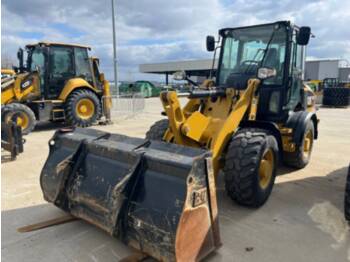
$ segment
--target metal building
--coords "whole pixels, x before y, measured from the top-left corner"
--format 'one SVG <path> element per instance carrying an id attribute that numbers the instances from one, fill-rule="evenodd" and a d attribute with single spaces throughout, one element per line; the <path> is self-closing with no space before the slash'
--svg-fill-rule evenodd
<path id="1" fill-rule="evenodd" d="M 305 70 L 305 80 L 322 80 L 326 78 L 338 78 L 339 76 L 339 59 L 324 59 L 320 60 L 316 60 L 306 61 Z"/>
<path id="2" fill-rule="evenodd" d="M 178 71 L 186 71 L 187 75 L 191 77 L 199 77 L 195 81 L 201 82 L 200 80 L 201 78 L 205 79 L 209 77 L 213 64 L 213 59 L 202 59 L 200 60 L 176 61 L 160 63 L 144 64 L 139 65 L 139 71 L 142 73 L 160 74 L 164 74 L 166 78 L 166 84 L 168 84 L 169 76 Z M 217 59 L 214 65 L 214 74 L 217 67 Z"/>
<path id="3" fill-rule="evenodd" d="M 344 68 L 339 68 L 339 81 L 344 82 L 349 82 L 350 80 L 350 67 L 342 67 Z"/>
<path id="4" fill-rule="evenodd" d="M 139 69 L 140 73 L 163 74 L 166 76 L 166 84 L 168 84 L 169 76 L 175 72 L 184 70 L 189 76 L 194 77 L 198 77 L 193 81 L 202 82 L 205 78 L 209 78 L 212 67 L 212 59 L 204 59 L 200 60 L 176 61 L 159 63 L 147 64 L 140 64 Z M 305 68 L 305 80 L 322 80 L 326 78 L 339 78 L 340 81 L 349 81 L 350 67 L 345 67 L 343 68 L 339 67 L 341 59 L 321 59 L 319 60 L 312 60 L 306 61 Z M 217 66 L 217 61 L 216 59 L 213 72 L 215 73 Z"/>

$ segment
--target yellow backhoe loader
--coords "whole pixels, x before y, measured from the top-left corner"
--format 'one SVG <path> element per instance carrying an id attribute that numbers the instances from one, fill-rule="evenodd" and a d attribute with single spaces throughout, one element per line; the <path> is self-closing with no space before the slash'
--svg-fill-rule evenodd
<path id="1" fill-rule="evenodd" d="M 146 139 L 135 138 L 88 129 L 59 130 L 49 142 L 50 153 L 41 174 L 41 184 L 45 199 L 75 216 L 86 220 L 100 227 L 129 245 L 162 261 L 199 261 L 221 245 L 219 230 L 215 185 L 218 175 L 224 175 L 228 195 L 240 205 L 258 207 L 264 204 L 272 191 L 279 162 L 298 168 L 306 166 L 309 162 L 314 141 L 318 133 L 318 123 L 312 91 L 303 85 L 304 52 L 311 33 L 309 27 L 298 27 L 286 21 L 246 27 L 220 29 L 218 42 L 211 36 L 207 36 L 207 50 L 212 51 L 220 49 L 219 65 L 214 79 L 209 79 L 201 86 L 181 95 L 173 91 L 162 92 L 160 97 L 167 119 L 156 122 L 146 134 Z M 174 75 L 175 79 L 189 79 L 182 71 Z M 179 95 L 189 100 L 184 107 L 180 106 Z"/>
<path id="2" fill-rule="evenodd" d="M 1 103 L 2 107 L 5 111 L 2 110 L 2 117 L 9 120 L 13 114 L 18 114 L 17 124 L 21 126 L 23 133 L 27 134 L 33 130 L 37 121 L 65 121 L 71 125 L 85 127 L 90 125 L 104 116 L 109 120 L 110 100 L 110 90 L 108 81 L 104 79 L 104 74 L 99 72 L 99 59 L 88 56 L 88 51 L 90 47 L 78 45 L 58 43 L 39 42 L 39 43 L 26 46 L 27 56 L 26 66 L 24 63 L 24 51 L 20 48 L 17 55 L 19 60 L 19 66 L 12 70 L 2 70 L 1 87 Z"/>

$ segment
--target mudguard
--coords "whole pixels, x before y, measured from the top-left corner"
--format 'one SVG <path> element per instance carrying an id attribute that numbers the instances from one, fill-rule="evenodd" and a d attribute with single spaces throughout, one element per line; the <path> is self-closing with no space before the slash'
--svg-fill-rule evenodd
<path id="1" fill-rule="evenodd" d="M 91 129 L 76 128 L 75 130 L 58 130 L 49 142 L 50 152 L 41 174 L 40 180 L 44 198 L 58 207 L 101 228 L 125 243 L 161 261 L 198 261 L 216 249 L 221 245 L 219 232 L 215 185 L 211 164 L 211 154 L 205 150 L 108 133 Z"/>
<path id="2" fill-rule="evenodd" d="M 293 129 L 293 141 L 298 147 L 302 142 L 304 133 L 308 122 L 312 121 L 314 125 L 314 139 L 318 139 L 318 122 L 316 114 L 313 112 L 301 111 L 297 111 L 299 112 L 293 112 L 289 117 L 287 121 L 285 126 Z"/>

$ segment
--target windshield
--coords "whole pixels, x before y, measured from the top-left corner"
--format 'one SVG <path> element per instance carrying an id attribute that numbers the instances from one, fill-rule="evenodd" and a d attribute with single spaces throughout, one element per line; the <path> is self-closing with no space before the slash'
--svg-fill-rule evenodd
<path id="1" fill-rule="evenodd" d="M 277 73 L 276 77 L 264 80 L 264 84 L 277 85 L 281 85 L 283 81 L 283 70 L 285 58 L 287 35 L 285 27 L 274 24 L 255 27 L 236 29 L 227 30 L 223 32 L 223 45 L 221 65 L 219 69 L 218 82 L 219 85 L 229 85 L 228 81 L 232 75 L 248 75 L 255 76 L 259 67 L 275 68 Z M 270 44 L 267 50 L 265 49 L 270 41 Z"/>

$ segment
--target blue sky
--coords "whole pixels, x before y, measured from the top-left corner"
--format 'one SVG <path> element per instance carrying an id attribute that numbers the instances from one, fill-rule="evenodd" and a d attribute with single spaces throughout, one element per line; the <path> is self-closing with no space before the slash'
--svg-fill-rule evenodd
<path id="1" fill-rule="evenodd" d="M 179 60 L 206 58 L 211 58 L 211 54 L 205 51 L 205 36 L 209 34 L 216 35 L 219 28 L 226 27 L 231 27 L 284 20 L 293 20 L 296 24 L 311 26 L 316 38 L 310 42 L 307 55 L 312 58 L 341 58 L 350 60 L 350 39 L 348 27 L 350 23 L 350 1 L 338 0 L 282 0 L 278 1 L 268 0 L 232 0 L 167 0 L 116 0 L 119 73 L 121 80 L 156 79 L 160 77 L 140 74 L 138 70 L 138 64 Z M 48 1 L 44 0 L 3 0 L 2 4 L 1 51 L 3 58 L 15 60 L 16 51 L 19 46 L 43 40 L 86 44 L 92 47 L 92 53 L 100 57 L 102 68 L 108 78 L 112 78 L 112 36 L 110 0 L 83 0 L 79 1 L 63 0 Z"/>

